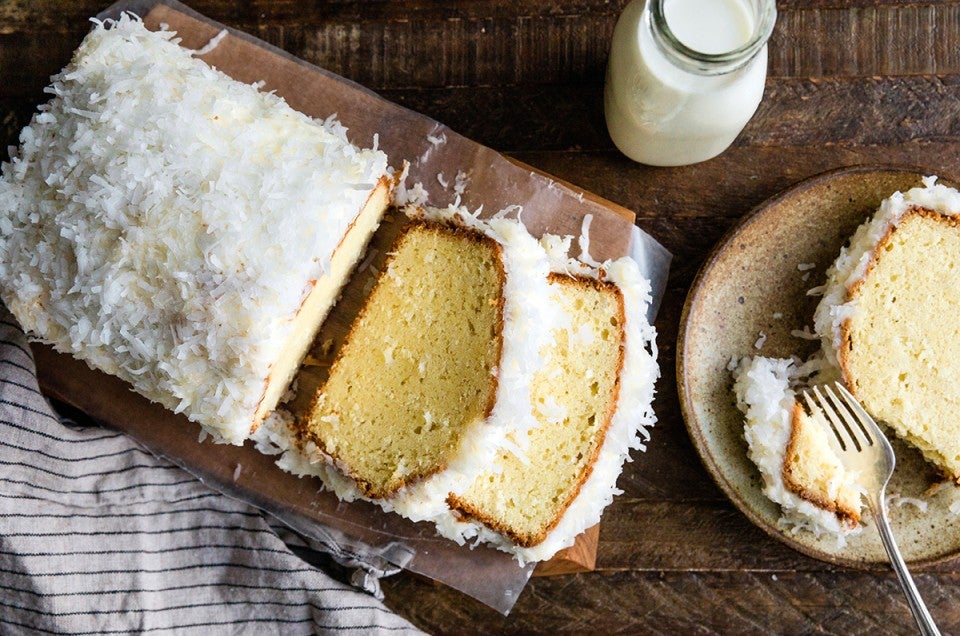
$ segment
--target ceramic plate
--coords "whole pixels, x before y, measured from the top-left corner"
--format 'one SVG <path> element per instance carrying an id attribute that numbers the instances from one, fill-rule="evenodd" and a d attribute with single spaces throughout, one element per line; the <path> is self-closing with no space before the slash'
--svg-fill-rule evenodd
<path id="1" fill-rule="evenodd" d="M 819 341 L 804 340 L 790 333 L 812 327 L 814 311 L 819 298 L 806 295 L 807 290 L 823 283 L 825 272 L 851 234 L 893 192 L 920 185 L 920 172 L 895 168 L 860 167 L 827 173 L 803 182 L 755 209 L 725 236 L 708 258 L 691 287 L 681 319 L 677 361 L 678 384 L 682 410 L 690 435 L 709 472 L 737 507 L 756 525 L 799 551 L 828 562 L 866 568 L 888 562 L 877 532 L 867 515 L 862 533 L 849 538 L 845 547 L 838 547 L 835 540 L 805 531 L 792 532 L 779 525 L 780 509 L 761 493 L 761 475 L 747 456 L 742 415 L 736 407 L 728 363 L 733 356 L 758 355 L 780 357 L 807 356 L 819 346 Z M 926 514 L 910 503 L 890 505 L 891 525 L 904 557 L 915 565 L 929 564 L 960 554 L 960 526 L 948 508 L 948 491 L 925 499 L 928 503 Z M 914 451 L 895 441 L 897 467 L 886 493 L 918 499 L 936 479 L 934 471 Z"/>

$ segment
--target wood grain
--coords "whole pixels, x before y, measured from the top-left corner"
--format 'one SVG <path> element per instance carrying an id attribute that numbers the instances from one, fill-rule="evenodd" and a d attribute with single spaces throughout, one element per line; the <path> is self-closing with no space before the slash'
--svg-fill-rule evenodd
<path id="1" fill-rule="evenodd" d="M 858 164 L 914 165 L 950 178 L 960 178 L 960 0 L 778 0 L 779 19 L 769 47 L 769 75 L 761 108 L 730 150 L 703 165 L 657 170 L 631 163 L 613 148 L 605 128 L 601 101 L 609 35 L 626 0 L 464 0 L 442 4 L 427 0 L 298 2 L 294 0 L 196 0 L 194 9 L 372 88 L 389 99 L 440 120 L 464 135 L 637 212 L 637 223 L 675 254 L 668 289 L 657 323 L 661 370 L 655 405 L 659 419 L 646 453 L 637 454 L 618 482 L 624 492 L 607 511 L 601 528 L 595 572 L 533 579 L 508 618 L 452 590 L 403 574 L 384 580 L 387 603 L 427 631 L 467 633 L 635 632 L 646 633 L 912 633 L 912 622 L 892 573 L 838 569 L 798 554 L 758 530 L 727 501 L 700 464 L 680 417 L 674 372 L 677 324 L 688 287 L 716 241 L 748 211 L 801 179 L 829 169 Z M 0 142 L 9 145 L 43 96 L 42 88 L 67 59 L 104 3 L 0 0 Z M 943 632 L 960 632 L 960 564 L 953 561 L 917 574 L 917 582 Z"/>
<path id="2" fill-rule="evenodd" d="M 531 0 L 509 3 L 496 0 L 455 3 L 443 8 L 432 2 L 364 2 L 360 0 L 309 4 L 291 1 L 234 3 L 223 0 L 204 0 L 192 3 L 193 8 L 224 24 L 249 32 L 300 57 L 377 90 L 455 87 L 601 84 L 611 33 L 624 2 L 553 1 L 544 3 Z M 960 49 L 951 45 L 960 35 L 960 5 L 954 2 L 860 2 L 781 2 L 777 26 L 770 44 L 769 75 L 774 78 L 901 76 L 960 73 Z M 41 87 L 49 75 L 61 67 L 89 27 L 88 18 L 105 7 L 99 2 L 0 1 L 0 98 L 13 91 L 33 92 Z"/>
<path id="3" fill-rule="evenodd" d="M 480 604 L 448 597 L 436 602 L 424 602 L 427 596 L 435 597 L 443 593 L 421 582 L 389 579 L 384 583 L 388 604 L 403 612 L 429 631 L 443 631 L 444 626 L 460 626 L 454 630 L 461 633 L 565 633 L 764 634 L 776 633 L 789 634 L 820 633 L 854 635 L 916 633 L 911 618 L 893 574 L 880 575 L 833 571 L 799 572 L 772 567 L 764 571 L 693 572 L 677 571 L 600 573 L 534 580 L 525 592 L 520 603 L 508 617 L 491 617 Z M 918 575 L 915 582 L 944 633 L 955 633 L 959 626 L 954 609 L 960 601 L 960 577 L 954 573 L 935 576 Z"/>

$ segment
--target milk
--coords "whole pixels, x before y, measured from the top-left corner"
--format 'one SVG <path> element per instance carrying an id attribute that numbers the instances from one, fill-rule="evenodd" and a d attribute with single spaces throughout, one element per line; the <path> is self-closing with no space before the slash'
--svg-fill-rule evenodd
<path id="1" fill-rule="evenodd" d="M 694 163 L 714 157 L 729 146 L 755 112 L 763 93 L 767 61 L 766 44 L 775 14 L 774 0 L 634 0 L 623 12 L 614 31 L 607 71 L 605 94 L 605 111 L 608 129 L 615 144 L 628 157 L 647 165 L 672 166 Z"/>
<path id="2" fill-rule="evenodd" d="M 667 24 L 680 42 L 693 50 L 709 54 L 719 54 L 729 52 L 747 44 L 755 27 L 755 17 L 742 0 L 671 0 L 664 3 L 664 12 Z"/>

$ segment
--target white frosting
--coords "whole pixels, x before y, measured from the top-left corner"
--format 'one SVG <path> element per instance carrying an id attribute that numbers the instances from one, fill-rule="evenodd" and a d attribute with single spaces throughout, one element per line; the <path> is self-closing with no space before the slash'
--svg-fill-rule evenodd
<path id="1" fill-rule="evenodd" d="M 855 527 L 842 523 L 834 513 L 827 511 L 798 496 L 785 485 L 782 473 L 785 455 L 792 431 L 792 411 L 795 401 L 795 386 L 820 369 L 822 362 L 817 355 L 803 365 L 798 365 L 796 360 L 758 357 L 743 358 L 734 372 L 737 406 L 746 416 L 744 431 L 750 458 L 759 468 L 764 484 L 763 492 L 770 499 L 779 505 L 782 513 L 780 523 L 792 533 L 804 528 L 819 536 L 825 534 L 835 536 L 841 547 L 845 542 L 845 537 L 861 531 L 860 526 Z M 837 492 L 844 485 L 856 487 L 856 474 L 846 472 L 842 481 L 832 485 Z"/>
<path id="2" fill-rule="evenodd" d="M 883 201 L 875 215 L 857 228 L 848 247 L 842 248 L 837 259 L 827 272 L 822 298 L 816 310 L 814 319 L 815 330 L 820 337 L 826 361 L 839 369 L 838 352 L 841 345 L 842 327 L 844 321 L 852 316 L 856 310 L 856 299 L 847 301 L 847 292 L 854 284 L 865 276 L 875 248 L 891 228 L 896 226 L 907 211 L 915 207 L 923 207 L 948 215 L 960 214 L 960 192 L 938 183 L 934 175 L 923 179 L 924 186 L 911 189 L 904 193 L 898 192 Z"/>
<path id="3" fill-rule="evenodd" d="M 387 173 L 387 158 L 382 152 L 358 149 L 347 141 L 344 128 L 333 120 L 318 122 L 290 108 L 281 98 L 233 80 L 195 58 L 168 32 L 149 32 L 139 20 L 126 15 L 116 22 L 97 24 L 81 44 L 71 64 L 52 80 L 51 98 L 21 133 L 19 154 L 3 166 L 0 182 L 0 281 L 3 300 L 31 335 L 130 383 L 141 394 L 187 416 L 218 437 L 237 444 L 247 437 L 271 367 L 294 329 L 293 320 L 312 283 L 328 273 L 332 254 L 379 179 Z"/>
<path id="4" fill-rule="evenodd" d="M 334 459 L 317 448 L 314 442 L 308 441 L 300 450 L 294 430 L 294 416 L 283 408 L 278 408 L 267 417 L 259 428 L 250 437 L 258 451 L 268 455 L 279 455 L 276 463 L 279 468 L 298 476 L 318 476 L 328 488 L 336 493 L 339 498 L 345 501 L 351 501 L 364 498 L 354 481 L 337 468 Z"/>

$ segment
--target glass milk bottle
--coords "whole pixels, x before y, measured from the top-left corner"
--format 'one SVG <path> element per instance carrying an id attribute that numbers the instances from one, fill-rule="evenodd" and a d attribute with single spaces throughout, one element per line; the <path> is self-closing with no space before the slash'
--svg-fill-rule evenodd
<path id="1" fill-rule="evenodd" d="M 604 105 L 608 130 L 616 146 L 631 159 L 648 165 L 675 166 L 700 162 L 716 156 L 729 146 L 755 112 L 762 96 L 766 75 L 767 57 L 766 44 L 776 20 L 775 0 L 634 0 L 624 10 L 615 28 L 607 70 Z"/>

